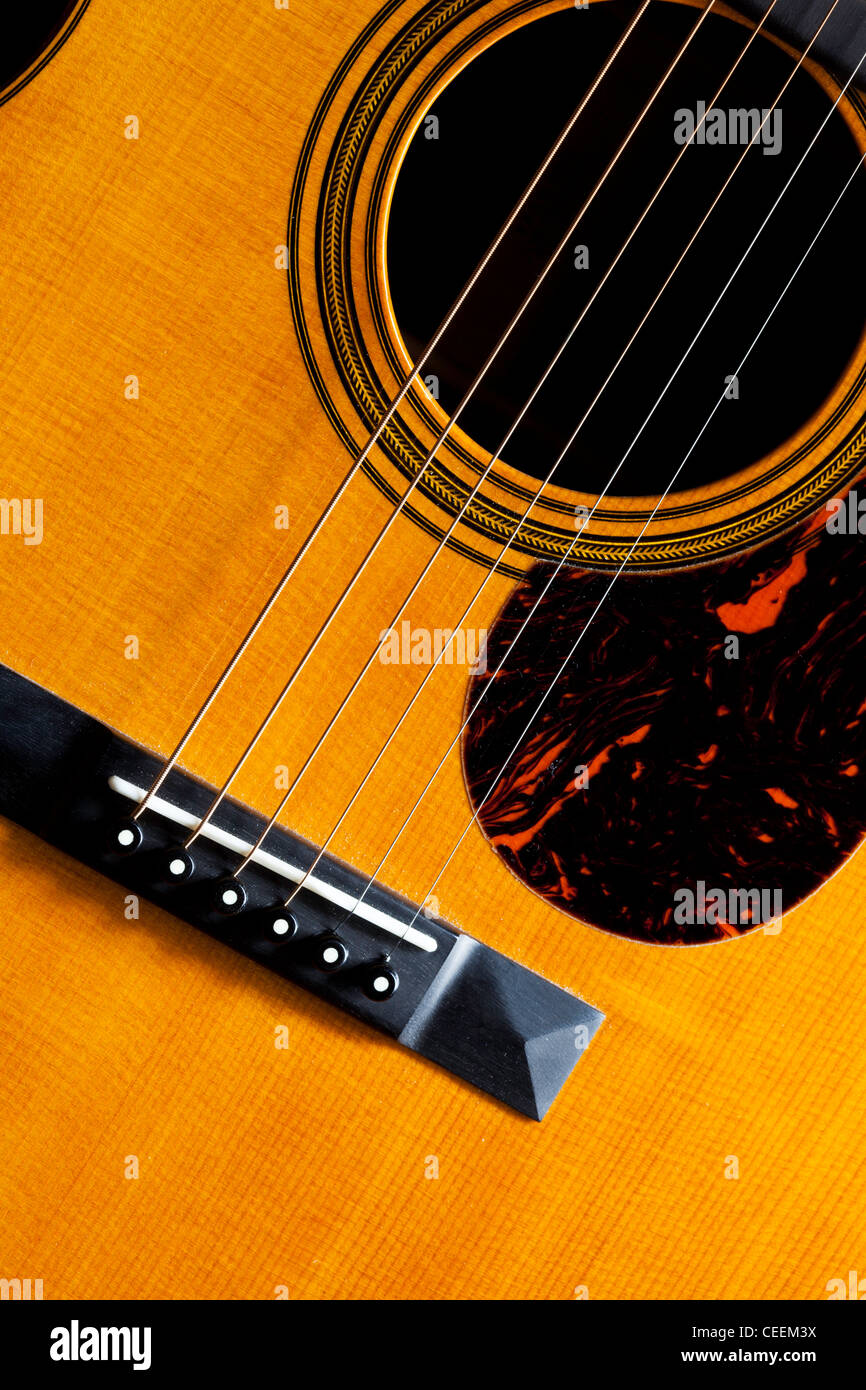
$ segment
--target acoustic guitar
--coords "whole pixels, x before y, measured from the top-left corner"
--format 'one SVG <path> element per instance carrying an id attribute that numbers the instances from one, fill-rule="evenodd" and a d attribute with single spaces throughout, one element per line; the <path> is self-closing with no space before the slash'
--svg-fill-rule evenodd
<path id="1" fill-rule="evenodd" d="M 81 0 L 46 6 L 0 75 L 3 477 L 0 708 L 3 974 L 0 1246 L 4 1296 L 68 1299 L 825 1299 L 863 1296 L 864 908 L 866 353 L 862 231 L 866 217 L 866 10 L 861 0 L 358 0 L 279 0 L 216 6 Z"/>

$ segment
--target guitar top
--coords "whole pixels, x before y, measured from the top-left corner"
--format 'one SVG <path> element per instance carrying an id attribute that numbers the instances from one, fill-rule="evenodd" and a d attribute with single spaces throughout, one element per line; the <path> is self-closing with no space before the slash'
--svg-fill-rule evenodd
<path id="1" fill-rule="evenodd" d="M 76 0 L 47 7 L 0 69 L 3 467 L 0 504 L 1 1280 L 37 1280 L 49 1299 L 828 1299 L 864 1264 L 863 1199 L 866 761 L 866 320 L 861 256 L 866 195 L 866 12 L 862 0 L 590 0 L 311 0 L 211 7 Z"/>

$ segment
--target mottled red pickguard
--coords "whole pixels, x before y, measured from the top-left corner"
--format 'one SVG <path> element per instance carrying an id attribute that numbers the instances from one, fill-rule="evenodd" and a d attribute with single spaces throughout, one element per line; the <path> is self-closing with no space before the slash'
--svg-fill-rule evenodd
<path id="1" fill-rule="evenodd" d="M 463 740 L 466 779 L 475 808 L 497 778 L 478 819 L 497 852 L 527 885 L 567 913 L 617 934 L 661 944 L 693 944 L 742 933 L 750 923 L 680 924 L 674 920 L 674 893 L 684 887 L 780 889 L 786 912 L 836 870 L 866 833 L 864 714 L 866 707 L 866 535 L 829 535 L 824 511 L 805 527 L 731 562 L 656 575 L 624 574 L 618 579 L 527 737 L 501 777 L 499 771 L 610 581 L 611 574 L 562 569 L 497 677 L 493 674 L 552 571 L 537 565 L 507 603 L 489 636 L 486 673 L 473 677 L 467 709 L 487 690 Z M 739 659 L 725 659 L 727 635 L 739 637 Z M 576 787 L 575 769 L 588 767 L 588 786 Z"/>

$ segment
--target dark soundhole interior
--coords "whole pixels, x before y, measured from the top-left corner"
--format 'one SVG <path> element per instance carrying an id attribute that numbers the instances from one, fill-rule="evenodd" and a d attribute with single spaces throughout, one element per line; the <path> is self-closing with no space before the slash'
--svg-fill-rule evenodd
<path id="1" fill-rule="evenodd" d="M 76 7 L 76 0 L 40 0 L 40 3 L 12 4 L 4 6 L 0 20 L 0 91 L 4 91 L 22 75 L 40 55 L 46 51 Z"/>
<path id="2" fill-rule="evenodd" d="M 772 115 L 623 361 L 558 467 L 555 482 L 592 493 L 657 495 L 666 489 L 860 157 L 851 132 L 835 111 L 654 413 L 664 387 L 831 107 L 831 98 L 801 69 L 782 97 L 780 126 Z M 388 270 L 396 317 L 410 353 L 417 358 L 622 33 L 634 8 L 610 0 L 540 18 L 494 44 L 455 79 L 430 108 L 439 125 L 423 122 L 408 151 L 397 182 L 389 224 Z M 855 179 L 703 434 L 679 477 L 677 491 L 729 476 L 778 447 L 819 409 L 848 364 L 864 325 L 859 269 L 866 212 L 866 177 Z M 710 101 L 747 41 L 749 29 L 711 14 L 653 106 L 533 304 L 461 418 L 461 426 L 486 449 L 496 450 L 682 147 L 675 142 L 676 112 Z M 660 3 L 650 9 L 424 373 L 438 377 L 440 403 L 450 414 L 622 140 L 699 14 L 690 6 Z M 742 143 L 691 144 L 503 454 L 505 459 L 538 480 L 546 476 L 740 156 Z M 796 61 L 760 34 L 715 105 L 723 110 L 771 110 Z M 588 268 L 576 268 L 577 246 L 587 247 Z M 607 487 L 614 469 L 627 454 L 613 487 Z"/>

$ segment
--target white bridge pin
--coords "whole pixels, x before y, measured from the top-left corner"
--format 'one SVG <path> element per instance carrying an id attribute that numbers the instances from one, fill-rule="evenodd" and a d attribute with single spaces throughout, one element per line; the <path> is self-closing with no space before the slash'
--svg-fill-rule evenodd
<path id="1" fill-rule="evenodd" d="M 192 857 L 183 847 L 168 850 L 165 859 L 165 874 L 169 881 L 178 883 L 186 880 L 193 874 L 195 866 Z"/>
<path id="2" fill-rule="evenodd" d="M 348 951 L 344 943 L 337 937 L 333 935 L 327 935 L 316 942 L 314 948 L 314 963 L 323 971 L 329 973 L 337 971 L 344 965 L 348 958 Z"/>
<path id="3" fill-rule="evenodd" d="M 143 840 L 143 832 L 137 822 L 132 819 L 124 819 L 111 831 L 110 842 L 111 849 L 115 852 L 123 854 L 129 854 L 138 849 Z"/>
<path id="4" fill-rule="evenodd" d="M 222 880 L 217 886 L 215 893 L 215 904 L 218 910 L 225 914 L 232 914 L 238 912 L 244 907 L 247 897 L 246 889 L 237 878 L 229 877 Z"/>
<path id="5" fill-rule="evenodd" d="M 367 967 L 364 978 L 364 990 L 368 997 L 375 1001 L 384 1001 L 392 997 L 399 985 L 399 977 L 393 968 L 380 962 Z"/>

